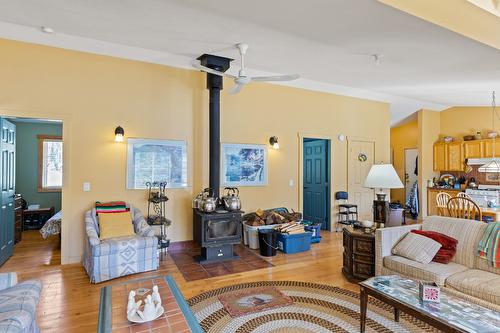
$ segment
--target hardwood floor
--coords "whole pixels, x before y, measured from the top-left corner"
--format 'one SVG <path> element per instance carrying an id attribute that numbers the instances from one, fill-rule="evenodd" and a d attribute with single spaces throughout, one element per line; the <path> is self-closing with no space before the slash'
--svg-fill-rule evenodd
<path id="1" fill-rule="evenodd" d="M 347 281 L 341 273 L 342 261 L 342 234 L 323 232 L 321 244 L 313 244 L 311 251 L 289 255 L 280 253 L 275 257 L 265 258 L 276 266 L 274 267 L 190 282 L 186 282 L 168 254 L 157 271 L 133 275 L 95 285 L 91 284 L 81 264 L 60 265 L 60 252 L 57 238 L 44 240 L 37 231 L 28 231 L 23 233 L 23 240 L 17 245 L 13 256 L 0 268 L 0 272 L 16 271 L 20 280 L 35 278 L 40 279 L 44 285 L 37 313 L 39 326 L 42 332 L 96 332 L 99 300 L 101 287 L 121 281 L 151 276 L 172 275 L 186 298 L 193 296 L 205 291 L 228 285 L 246 282 L 268 280 L 287 280 L 315 282 L 337 286 L 359 292 L 358 286 Z"/>

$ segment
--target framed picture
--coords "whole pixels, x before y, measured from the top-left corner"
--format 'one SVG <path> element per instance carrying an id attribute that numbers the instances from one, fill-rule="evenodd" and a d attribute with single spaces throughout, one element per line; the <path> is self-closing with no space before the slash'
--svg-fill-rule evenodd
<path id="1" fill-rule="evenodd" d="M 486 173 L 486 181 L 491 182 L 496 182 L 500 181 L 500 173 Z"/>
<path id="2" fill-rule="evenodd" d="M 267 146 L 254 144 L 241 144 L 223 143 L 221 155 L 222 159 L 221 177 L 223 186 L 262 186 L 267 185 Z"/>
<path id="3" fill-rule="evenodd" d="M 130 138 L 127 141 L 127 189 L 146 189 L 146 182 L 167 182 L 167 188 L 180 188 L 188 186 L 187 179 L 187 145 L 186 141 L 148 139 Z"/>

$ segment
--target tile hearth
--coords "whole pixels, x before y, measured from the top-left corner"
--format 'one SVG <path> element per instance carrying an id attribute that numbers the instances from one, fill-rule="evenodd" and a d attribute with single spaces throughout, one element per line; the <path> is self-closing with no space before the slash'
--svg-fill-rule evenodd
<path id="1" fill-rule="evenodd" d="M 169 254 L 186 281 L 191 281 L 237 273 L 245 272 L 268 267 L 273 267 L 273 265 L 260 257 L 243 245 L 238 245 L 234 247 L 235 253 L 242 259 L 201 265 L 195 258 L 200 255 L 200 248 L 194 243 L 189 242 L 180 246 L 169 249 Z"/>

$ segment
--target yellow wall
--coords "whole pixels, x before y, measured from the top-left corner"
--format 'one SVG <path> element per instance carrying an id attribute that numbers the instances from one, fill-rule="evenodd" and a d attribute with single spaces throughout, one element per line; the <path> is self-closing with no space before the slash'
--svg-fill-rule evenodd
<path id="1" fill-rule="evenodd" d="M 269 150 L 269 160 L 270 164 L 269 177 L 270 183 L 268 187 L 254 188 L 242 188 L 241 193 L 245 210 L 251 211 L 260 207 L 286 206 L 296 209 L 301 208 L 298 201 L 299 167 L 299 134 L 305 137 L 322 137 L 332 139 L 332 164 L 333 182 L 331 199 L 334 204 L 334 192 L 347 189 L 347 140 L 341 143 L 336 138 L 341 132 L 349 138 L 358 137 L 375 140 L 375 161 L 388 161 L 390 152 L 389 145 L 389 127 L 390 115 L 388 111 L 388 105 L 365 100 L 274 85 L 256 84 L 247 87 L 241 95 L 224 95 L 222 125 L 222 142 L 263 143 L 268 142 L 270 136 L 275 135 L 279 137 L 280 150 Z M 290 178 L 295 182 L 292 188 L 288 185 Z M 335 216 L 335 209 L 332 209 L 332 220 Z"/>
<path id="2" fill-rule="evenodd" d="M 439 175 L 439 173 L 433 171 L 433 146 L 440 134 L 440 125 L 441 123 L 440 112 L 438 112 L 427 110 L 418 110 L 418 128 L 419 132 L 418 137 L 418 149 L 419 161 L 418 160 L 419 169 L 418 182 L 419 188 L 420 216 L 423 217 L 427 216 L 427 180 Z"/>
<path id="3" fill-rule="evenodd" d="M 442 136 L 452 136 L 459 141 L 463 140 L 463 136 L 474 134 L 478 131 L 481 131 L 483 135 L 485 135 L 492 130 L 492 107 L 452 107 L 441 112 L 441 123 L 440 127 Z M 500 128 L 500 121 L 497 117 L 495 120 L 495 125 L 497 132 Z"/>
<path id="4" fill-rule="evenodd" d="M 126 137 L 135 137 L 186 140 L 188 144 L 189 189 L 169 189 L 168 215 L 173 221 L 169 236 L 175 241 L 192 239 L 191 204 L 192 196 L 208 184 L 208 96 L 205 86 L 205 75 L 199 72 L 5 40 L 0 40 L 0 115 L 63 119 L 64 155 L 64 182 L 62 203 L 64 214 L 62 241 L 63 263 L 80 261 L 83 245 L 83 214 L 97 200 L 126 200 L 142 209 L 146 208 L 145 191 L 125 190 L 126 166 L 126 144 L 113 143 L 113 130 L 119 124 L 125 129 Z M 221 138 L 223 142 L 266 143 L 271 135 L 279 136 L 281 150 L 269 150 L 269 186 L 257 188 L 243 188 L 241 194 L 245 211 L 250 211 L 259 207 L 285 206 L 298 209 L 299 133 L 321 135 L 332 139 L 332 154 L 333 192 L 347 189 L 347 143 L 335 140 L 338 134 L 368 138 L 376 142 L 376 161 L 389 161 L 389 106 L 384 103 L 267 84 L 251 84 L 241 94 L 233 96 L 223 93 Z M 82 192 L 82 182 L 91 182 L 91 192 Z M 294 179 L 294 186 L 290 188 L 288 181 Z"/>
<path id="5" fill-rule="evenodd" d="M 418 136 L 419 132 L 418 127 L 418 121 L 416 120 L 407 123 L 403 125 L 391 128 L 391 136 L 390 140 L 393 157 L 393 165 L 401 180 L 405 185 L 405 149 L 417 148 L 418 142 Z M 405 189 L 391 189 L 391 201 L 400 201 L 401 203 L 405 203 Z"/>

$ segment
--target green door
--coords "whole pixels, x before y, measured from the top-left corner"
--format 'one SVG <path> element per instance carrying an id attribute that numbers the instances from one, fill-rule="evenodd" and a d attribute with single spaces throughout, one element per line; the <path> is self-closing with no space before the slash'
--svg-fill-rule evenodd
<path id="1" fill-rule="evenodd" d="M 0 135 L 0 187 L 1 191 L 0 198 L 0 264 L 1 265 L 12 255 L 14 244 L 14 205 L 15 183 L 15 142 L 16 138 L 15 125 L 1 117 L 0 122 L 1 126 Z"/>
<path id="2" fill-rule="evenodd" d="M 329 144 L 328 140 L 320 139 L 304 139 L 303 154 L 303 210 L 304 220 L 322 224 L 322 229 L 329 229 L 329 203 L 329 191 L 328 166 L 329 154 L 328 150 Z"/>

